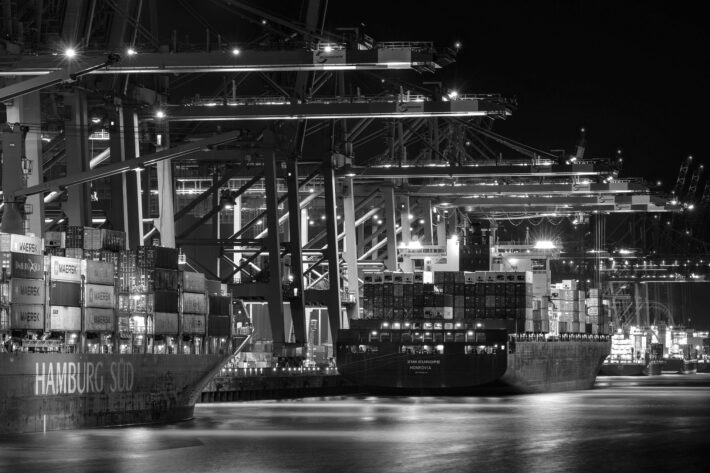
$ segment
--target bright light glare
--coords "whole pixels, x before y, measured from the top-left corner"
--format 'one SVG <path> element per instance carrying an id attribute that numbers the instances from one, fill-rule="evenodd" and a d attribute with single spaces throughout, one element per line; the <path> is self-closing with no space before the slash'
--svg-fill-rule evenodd
<path id="1" fill-rule="evenodd" d="M 232 54 L 235 55 L 239 55 L 241 51 L 239 50 L 241 49 L 235 48 L 233 49 L 232 50 Z"/>
<path id="2" fill-rule="evenodd" d="M 332 52 L 333 50 L 332 46 L 328 45 L 326 45 L 326 47 L 325 45 L 323 49 L 324 51 L 325 52 Z"/>
<path id="3" fill-rule="evenodd" d="M 65 48 L 64 55 L 68 58 L 72 58 L 76 56 L 76 50 L 72 48 L 67 48 L 66 50 Z"/>
<path id="4" fill-rule="evenodd" d="M 127 50 L 127 54 L 130 56 L 138 54 L 137 53 L 136 49 L 130 48 Z"/>
<path id="5" fill-rule="evenodd" d="M 552 241 L 546 240 L 541 240 L 536 242 L 534 248 L 539 249 L 554 249 L 555 247 L 554 243 Z"/>
<path id="6" fill-rule="evenodd" d="M 161 110 L 158 110 L 156 113 L 156 117 L 159 118 L 164 118 L 165 116 L 165 112 Z"/>

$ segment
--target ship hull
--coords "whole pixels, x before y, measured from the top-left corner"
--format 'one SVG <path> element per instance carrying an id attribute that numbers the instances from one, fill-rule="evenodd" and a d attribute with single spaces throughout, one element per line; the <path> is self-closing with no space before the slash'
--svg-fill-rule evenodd
<path id="1" fill-rule="evenodd" d="M 343 353 L 338 356 L 339 371 L 343 377 L 369 392 L 400 394 L 410 393 L 429 394 L 470 394 L 496 392 L 534 393 L 589 389 L 593 386 L 599 369 L 610 350 L 610 343 L 601 341 L 563 342 L 524 341 L 516 343 L 513 353 L 500 352 L 495 355 L 432 355 Z"/>
<path id="2" fill-rule="evenodd" d="M 192 417 L 195 404 L 203 388 L 225 363 L 228 355 L 176 355 L 136 354 L 124 355 L 25 353 L 0 353 L 0 434 L 139 424 L 164 423 L 185 420 Z"/>

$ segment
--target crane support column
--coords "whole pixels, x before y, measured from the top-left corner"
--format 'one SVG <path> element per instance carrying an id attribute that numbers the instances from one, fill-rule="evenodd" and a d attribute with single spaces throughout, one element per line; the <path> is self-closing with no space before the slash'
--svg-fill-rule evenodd
<path id="1" fill-rule="evenodd" d="M 73 93 L 65 95 L 65 104 L 69 111 L 69 119 L 65 122 L 66 150 L 66 167 L 68 177 L 90 170 L 90 158 L 88 149 L 88 117 L 86 97 L 84 91 L 76 91 Z M 63 204 L 64 212 L 67 216 L 70 225 L 79 226 L 91 226 L 92 222 L 91 200 L 90 183 L 67 187 L 67 201 Z"/>
<path id="2" fill-rule="evenodd" d="M 2 165 L 3 210 L 0 230 L 7 233 L 24 234 L 24 199 L 16 200 L 14 192 L 25 186 L 22 170 L 22 160 L 24 136 L 24 132 L 18 125 L 12 129 L 7 129 L 5 124 L 1 133 L 3 158 Z"/>
<path id="3" fill-rule="evenodd" d="M 410 213 L 410 205 L 409 196 L 400 196 L 400 219 L 402 239 L 402 244 L 406 246 L 411 242 L 411 221 L 409 217 Z M 401 265 L 404 272 L 412 272 L 413 268 L 411 258 L 410 256 L 405 255 Z"/>
<path id="4" fill-rule="evenodd" d="M 284 324 L 281 267 L 280 258 L 279 223 L 276 162 L 275 152 L 265 153 L 264 160 L 265 173 L 264 177 L 266 197 L 266 220 L 268 233 L 265 237 L 265 246 L 268 252 L 268 283 L 269 289 L 267 297 L 268 307 L 275 352 L 281 351 L 285 343 L 285 331 Z M 264 132 L 264 141 L 266 142 L 268 132 Z M 271 135 L 271 143 L 273 143 L 273 135 Z"/>
<path id="5" fill-rule="evenodd" d="M 354 296 L 354 303 L 348 304 L 348 320 L 359 316 L 359 278 L 357 260 L 357 254 L 358 247 L 356 239 L 356 228 L 354 198 L 354 182 L 352 178 L 346 178 L 343 182 L 342 194 L 343 206 L 343 223 L 345 238 L 343 254 L 347 267 L 348 292 Z"/>
<path id="6" fill-rule="evenodd" d="M 431 200 L 428 199 L 420 200 L 423 211 L 423 244 L 434 245 L 433 231 L 432 212 L 432 207 Z"/>
<path id="7" fill-rule="evenodd" d="M 173 185 L 172 159 L 156 162 L 159 208 L 159 216 L 157 220 L 157 229 L 160 233 L 161 245 L 167 247 L 176 248 L 175 237 L 174 200 L 175 195 Z M 163 122 L 162 126 L 158 126 L 160 143 L 156 148 L 156 152 L 169 148 L 169 135 L 167 122 Z"/>
<path id="8" fill-rule="evenodd" d="M 394 186 L 387 186 L 382 189 L 385 206 L 385 214 L 386 234 L 387 240 L 386 244 L 387 252 L 387 256 L 385 261 L 386 269 L 392 271 L 396 271 L 398 268 L 396 243 L 397 243 L 395 204 L 394 190 Z"/>
<path id="9" fill-rule="evenodd" d="M 143 232 L 140 176 L 138 172 L 127 171 L 111 177 L 112 204 L 110 208 L 109 216 L 114 229 L 125 231 L 127 236 L 127 247 L 133 249 L 143 244 Z M 139 156 L 137 125 L 137 115 L 131 109 L 124 107 L 118 102 L 114 123 L 117 128 L 110 133 L 111 163 L 118 163 L 131 160 Z"/>
<path id="10" fill-rule="evenodd" d="M 289 157 L 287 165 L 288 209 L 289 239 L 291 263 L 291 272 L 292 280 L 288 296 L 294 328 L 295 342 L 301 346 L 307 343 L 304 295 L 303 264 L 301 230 L 301 211 L 300 207 L 298 165 L 294 157 Z"/>
<path id="11" fill-rule="evenodd" d="M 326 237 L 327 247 L 325 253 L 328 263 L 328 269 L 329 287 L 326 297 L 326 303 L 327 307 L 332 339 L 336 341 L 338 330 L 344 325 L 341 321 L 340 278 L 337 221 L 336 205 L 335 178 L 333 166 L 331 160 L 327 158 L 324 162 L 321 169 L 325 191 Z"/>

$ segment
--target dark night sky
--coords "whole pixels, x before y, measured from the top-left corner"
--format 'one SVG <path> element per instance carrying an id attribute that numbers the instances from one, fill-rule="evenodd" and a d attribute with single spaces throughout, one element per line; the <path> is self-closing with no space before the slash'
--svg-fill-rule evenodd
<path id="1" fill-rule="evenodd" d="M 327 21 L 331 27 L 365 23 L 364 31 L 378 40 L 432 40 L 438 45 L 448 45 L 459 39 L 464 45 L 455 65 L 447 67 L 442 76 L 448 86 L 469 93 L 498 92 L 518 99 L 519 108 L 506 122 L 497 124 L 495 130 L 509 137 L 543 149 L 573 149 L 581 126 L 587 129 L 587 157 L 611 157 L 619 147 L 624 152 L 625 164 L 622 177 L 639 176 L 650 180 L 663 179 L 665 189 L 673 188 L 680 162 L 689 154 L 694 154 L 696 162 L 704 162 L 707 153 L 705 112 L 708 108 L 709 34 L 698 5 L 679 2 L 586 2 L 561 0 L 523 3 L 490 1 L 468 2 L 440 1 L 436 2 L 382 1 L 363 0 L 358 2 L 330 1 Z M 431 80 L 431 76 L 424 75 L 421 80 Z"/>

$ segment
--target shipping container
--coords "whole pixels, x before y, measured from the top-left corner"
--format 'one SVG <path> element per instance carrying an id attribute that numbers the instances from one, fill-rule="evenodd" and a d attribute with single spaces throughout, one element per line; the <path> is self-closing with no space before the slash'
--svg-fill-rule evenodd
<path id="1" fill-rule="evenodd" d="M 106 308 L 86 308 L 85 313 L 84 328 L 86 331 L 99 332 L 112 332 L 114 329 L 114 310 Z"/>
<path id="2" fill-rule="evenodd" d="M 25 253 L 14 253 L 2 252 L 0 255 L 0 261 L 2 261 L 2 267 L 6 269 L 7 276 L 30 279 L 44 279 L 44 256 Z"/>
<path id="3" fill-rule="evenodd" d="M 184 313 L 201 314 L 206 314 L 207 310 L 207 303 L 206 298 L 204 294 L 190 293 L 181 293 L 182 310 Z"/>
<path id="4" fill-rule="evenodd" d="M 5 252 L 24 253 L 28 254 L 41 255 L 43 254 L 44 247 L 42 238 L 32 236 L 6 233 L 0 233 L 0 251 Z"/>
<path id="5" fill-rule="evenodd" d="M 81 248 L 71 248 L 67 247 L 65 250 L 65 254 L 67 258 L 71 258 L 80 259 L 84 257 L 84 250 Z"/>
<path id="6" fill-rule="evenodd" d="M 178 295 L 177 291 L 169 291 L 154 291 L 154 312 L 173 313 L 178 313 Z"/>
<path id="7" fill-rule="evenodd" d="M 154 317 L 154 333 L 157 335 L 176 335 L 178 332 L 178 313 L 173 313 L 155 312 Z"/>
<path id="8" fill-rule="evenodd" d="M 49 306 L 49 329 L 52 331 L 81 331 L 81 309 L 78 307 L 55 306 Z"/>
<path id="9" fill-rule="evenodd" d="M 81 282 L 81 273 L 82 261 L 77 258 L 51 256 L 49 262 L 50 265 L 49 274 L 52 281 L 58 281 L 73 282 L 77 283 Z"/>
<path id="10" fill-rule="evenodd" d="M 34 279 L 14 278 L 10 280 L 10 302 L 20 304 L 44 304 L 45 300 L 45 284 L 44 280 Z"/>
<path id="11" fill-rule="evenodd" d="M 221 315 L 208 315 L 208 329 L 207 333 L 209 336 L 220 337 L 230 337 L 230 317 Z"/>
<path id="12" fill-rule="evenodd" d="M 205 334 L 205 316 L 203 315 L 191 314 L 183 314 L 183 328 L 182 332 L 185 334 Z"/>
<path id="13" fill-rule="evenodd" d="M 96 261 L 82 261 L 82 273 L 84 274 L 86 283 L 95 284 L 113 285 L 115 277 L 115 266 L 112 262 Z"/>
<path id="14" fill-rule="evenodd" d="M 115 291 L 114 286 L 101 285 L 95 284 L 85 284 L 84 289 L 84 304 L 86 307 L 105 308 L 113 308 L 115 305 Z"/>
<path id="15" fill-rule="evenodd" d="M 12 303 L 10 309 L 10 324 L 12 329 L 23 330 L 44 330 L 45 326 L 45 318 L 44 305 L 38 304 L 18 304 Z"/>
<path id="16" fill-rule="evenodd" d="M 47 247 L 64 248 L 66 243 L 65 236 L 65 232 L 57 231 L 47 231 L 44 238 L 45 240 L 45 250 Z"/>
<path id="17" fill-rule="evenodd" d="M 205 283 L 206 279 L 204 274 L 202 273 L 186 271 L 180 271 L 180 279 L 182 287 L 182 292 L 205 293 Z"/>
<path id="18" fill-rule="evenodd" d="M 49 300 L 51 305 L 77 307 L 81 306 L 81 283 L 58 281 L 51 281 L 49 285 Z"/>

